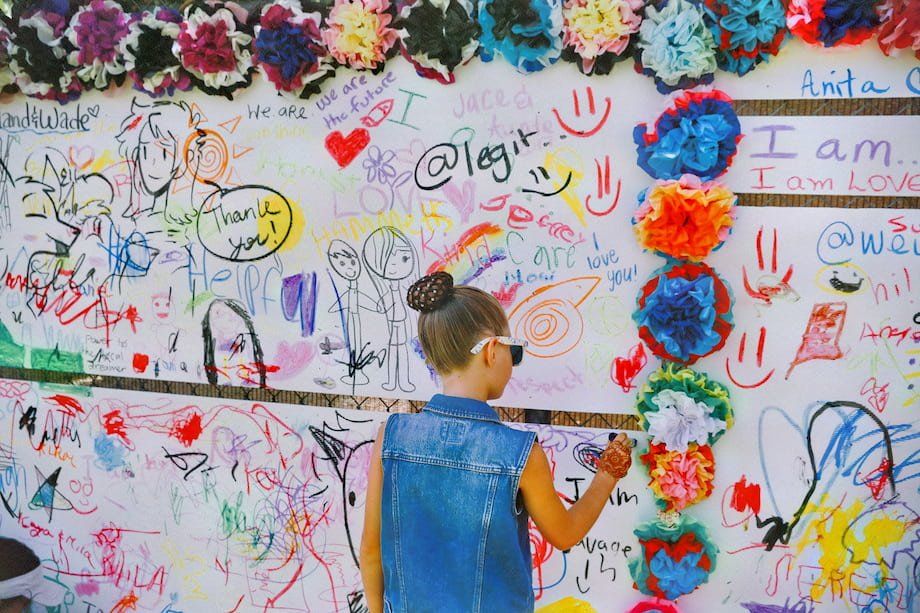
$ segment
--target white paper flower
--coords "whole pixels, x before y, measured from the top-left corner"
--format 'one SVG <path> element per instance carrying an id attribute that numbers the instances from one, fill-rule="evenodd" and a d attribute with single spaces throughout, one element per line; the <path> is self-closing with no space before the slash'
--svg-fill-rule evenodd
<path id="1" fill-rule="evenodd" d="M 689 443 L 694 442 L 700 445 L 705 445 L 710 435 L 724 430 L 726 426 L 725 421 L 711 417 L 711 408 L 704 403 L 695 401 L 685 393 L 666 389 L 653 396 L 653 401 L 658 407 L 658 411 L 645 414 L 648 424 L 648 431 L 655 443 L 664 443 L 670 451 L 686 452 Z"/>

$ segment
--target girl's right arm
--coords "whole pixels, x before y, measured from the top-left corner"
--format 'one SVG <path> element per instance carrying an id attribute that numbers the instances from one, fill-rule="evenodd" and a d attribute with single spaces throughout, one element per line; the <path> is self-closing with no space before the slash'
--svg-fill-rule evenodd
<path id="1" fill-rule="evenodd" d="M 597 520 L 613 489 L 631 465 L 631 446 L 625 434 L 621 433 L 605 449 L 595 476 L 588 488 L 570 508 L 566 509 L 555 490 L 551 468 L 545 453 L 538 443 L 534 445 L 521 477 L 520 486 L 526 509 L 540 531 L 550 544 L 561 550 L 567 550 L 579 543 Z"/>

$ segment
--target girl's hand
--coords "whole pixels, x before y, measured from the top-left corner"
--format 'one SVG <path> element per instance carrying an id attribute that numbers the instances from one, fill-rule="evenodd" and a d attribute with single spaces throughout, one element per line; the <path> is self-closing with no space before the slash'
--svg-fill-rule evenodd
<path id="1" fill-rule="evenodd" d="M 631 454 L 632 446 L 629 439 L 626 434 L 621 432 L 617 437 L 610 441 L 598 460 L 598 469 L 603 471 L 618 479 L 623 478 L 628 472 L 632 462 Z"/>

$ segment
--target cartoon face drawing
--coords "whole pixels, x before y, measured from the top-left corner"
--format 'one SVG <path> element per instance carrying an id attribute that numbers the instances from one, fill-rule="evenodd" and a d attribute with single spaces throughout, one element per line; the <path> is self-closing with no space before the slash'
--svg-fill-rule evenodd
<path id="1" fill-rule="evenodd" d="M 169 187 L 170 183 L 179 174 L 178 151 L 179 144 L 175 136 L 169 132 L 160 128 L 156 120 L 161 119 L 163 115 L 155 115 L 144 123 L 139 136 L 136 162 L 142 183 L 147 192 L 154 195 L 162 194 Z"/>
<path id="2" fill-rule="evenodd" d="M 361 266 L 360 259 L 356 250 L 342 240 L 334 239 L 330 244 L 327 250 L 327 254 L 330 264 L 335 272 L 345 279 L 352 281 L 356 280 L 360 274 L 361 270 Z"/>
<path id="3" fill-rule="evenodd" d="M 409 276 L 412 272 L 414 268 L 414 254 L 411 247 L 396 246 L 386 263 L 384 276 L 389 279 L 394 280 L 400 280 Z"/>

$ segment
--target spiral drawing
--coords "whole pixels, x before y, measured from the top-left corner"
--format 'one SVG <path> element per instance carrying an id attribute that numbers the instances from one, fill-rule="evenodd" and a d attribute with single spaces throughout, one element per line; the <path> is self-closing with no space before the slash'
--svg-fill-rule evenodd
<path id="1" fill-rule="evenodd" d="M 227 169 L 229 158 L 228 148 L 222 136 L 211 130 L 200 129 L 190 134 L 184 145 L 185 157 L 195 179 L 198 183 L 218 183 L 223 176 Z"/>
<path id="2" fill-rule="evenodd" d="M 578 309 L 600 282 L 600 277 L 591 276 L 573 278 L 565 281 L 540 288 L 516 306 L 510 314 L 509 319 L 513 336 L 526 339 L 529 343 L 526 352 L 536 357 L 547 358 L 559 356 L 571 351 L 579 342 L 584 332 L 584 320 Z"/>

